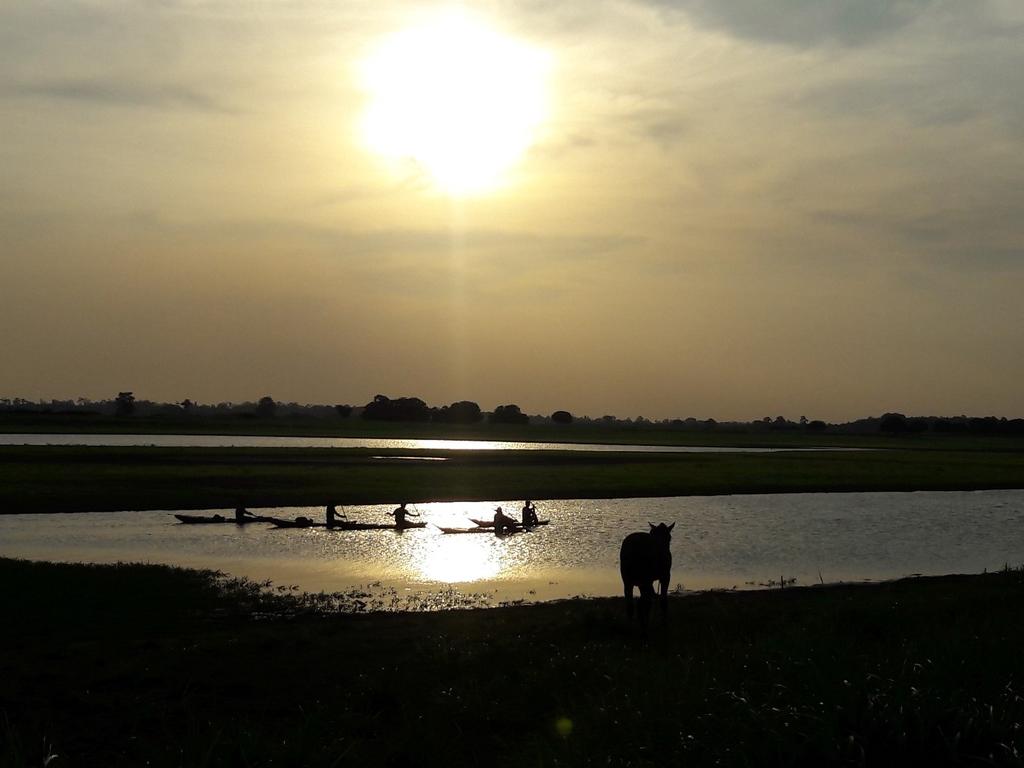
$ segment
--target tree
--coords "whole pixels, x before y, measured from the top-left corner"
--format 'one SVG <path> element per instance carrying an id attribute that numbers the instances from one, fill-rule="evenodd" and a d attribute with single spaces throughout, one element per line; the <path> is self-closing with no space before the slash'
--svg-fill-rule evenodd
<path id="1" fill-rule="evenodd" d="M 573 417 L 568 411 L 560 410 L 551 414 L 551 421 L 557 424 L 567 425 L 573 423 Z"/>
<path id="2" fill-rule="evenodd" d="M 902 433 L 908 431 L 908 426 L 906 418 L 903 414 L 897 413 L 886 413 L 881 419 L 879 426 L 880 431 L 890 433 Z"/>
<path id="3" fill-rule="evenodd" d="M 126 417 L 132 415 L 135 410 L 135 398 L 132 391 L 119 392 L 115 400 L 115 415 L 119 417 Z"/>
<path id="4" fill-rule="evenodd" d="M 335 411 L 340 418 L 345 419 L 350 417 L 353 410 L 353 407 L 349 405 L 338 404 L 334 406 Z"/>
<path id="5" fill-rule="evenodd" d="M 260 398 L 257 405 L 256 412 L 257 416 L 264 418 L 272 418 L 275 414 L 277 405 L 274 399 L 268 395 Z"/>
<path id="6" fill-rule="evenodd" d="M 362 412 L 362 418 L 368 420 L 387 420 L 390 414 L 391 404 L 390 398 L 382 394 L 377 394 L 370 403 L 366 404 Z"/>
<path id="7" fill-rule="evenodd" d="M 466 424 L 477 423 L 481 421 L 483 417 L 482 411 L 477 403 L 470 401 L 459 401 L 453 403 L 449 406 L 445 406 L 436 411 L 434 415 L 434 420 L 443 423 L 457 423 Z"/>
<path id="8" fill-rule="evenodd" d="M 430 419 L 430 410 L 422 399 L 411 397 L 403 397 L 392 400 L 385 395 L 377 394 L 373 401 L 365 406 L 361 417 L 368 420 L 395 421 L 425 421 Z"/>
<path id="9" fill-rule="evenodd" d="M 490 415 L 488 420 L 492 423 L 523 424 L 529 423 L 529 417 L 522 413 L 518 405 L 512 404 L 498 406 Z"/>

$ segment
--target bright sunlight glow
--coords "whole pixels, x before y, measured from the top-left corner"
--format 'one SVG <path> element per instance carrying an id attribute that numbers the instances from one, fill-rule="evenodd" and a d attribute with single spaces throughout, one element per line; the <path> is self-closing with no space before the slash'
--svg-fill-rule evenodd
<path id="1" fill-rule="evenodd" d="M 494 577 L 503 570 L 501 560 L 494 547 L 494 534 L 480 534 L 459 536 L 442 536 L 435 546 L 425 553 L 417 564 L 419 572 L 424 579 L 449 584 L 479 581 Z"/>
<path id="2" fill-rule="evenodd" d="M 427 171 L 436 185 L 453 195 L 473 194 L 495 188 L 533 141 L 546 112 L 546 79 L 549 57 L 534 48 L 503 35 L 464 13 L 449 12 L 433 21 L 395 34 L 386 40 L 363 65 L 363 83 L 372 97 L 363 125 L 368 146 L 388 158 L 413 161 Z"/>

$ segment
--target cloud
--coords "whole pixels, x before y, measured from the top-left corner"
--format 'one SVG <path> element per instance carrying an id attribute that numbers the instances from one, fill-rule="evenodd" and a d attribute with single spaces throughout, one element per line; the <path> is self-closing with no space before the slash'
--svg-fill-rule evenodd
<path id="1" fill-rule="evenodd" d="M 537 257 L 576 260 L 588 260 L 638 244 L 642 238 L 620 235 L 554 235 L 496 230 L 475 229 L 457 233 L 446 230 L 406 230 L 396 229 L 340 236 L 346 250 L 352 249 L 367 255 L 391 252 L 428 252 L 449 251 L 456 246 L 469 252 L 493 252 L 517 254 L 523 258 Z"/>
<path id="2" fill-rule="evenodd" d="M 935 211 L 919 214 L 892 211 L 868 213 L 819 210 L 812 213 L 811 218 L 826 224 L 863 234 L 874 232 L 917 261 L 951 271 L 979 275 L 996 272 L 1017 272 L 1024 269 L 1024 246 L 1013 243 L 1016 224 L 1020 212 L 1011 205 L 994 203 L 961 210 Z"/>
<path id="3" fill-rule="evenodd" d="M 989 272 L 1019 272 L 1024 270 L 1024 247 L 1018 248 L 977 248 L 963 247 L 955 251 L 944 251 L 934 254 L 934 261 L 951 269 L 968 273 Z"/>
<path id="4" fill-rule="evenodd" d="M 668 148 L 684 138 L 689 134 L 692 128 L 692 120 L 679 109 L 663 109 L 659 110 L 644 110 L 636 112 L 631 116 L 634 130 L 637 134 L 654 142 L 663 148 Z"/>
<path id="5" fill-rule="evenodd" d="M 646 241 L 643 236 L 603 233 L 563 234 L 481 228 L 454 229 L 444 228 L 384 228 L 369 230 L 348 229 L 284 219 L 264 218 L 216 218 L 186 221 L 173 218 L 149 209 L 137 209 L 104 219 L 103 226 L 122 231 L 137 231 L 146 235 L 161 238 L 182 233 L 214 248 L 229 243 L 283 244 L 303 251 L 348 258 L 364 259 L 371 264 L 381 262 L 405 263 L 411 258 L 433 259 L 456 250 L 475 256 L 514 257 L 518 265 L 541 261 L 587 262 L 639 246 Z"/>
<path id="6" fill-rule="evenodd" d="M 944 4 L 947 0 L 647 0 L 657 7 L 684 14 L 699 25 L 719 30 L 740 38 L 800 47 L 809 47 L 827 44 L 850 46 L 864 45 L 902 29 L 930 10 Z"/>
<path id="7" fill-rule="evenodd" d="M 963 89 L 937 88 L 934 83 L 922 78 L 898 80 L 895 76 L 889 79 L 868 80 L 854 79 L 813 86 L 797 96 L 790 102 L 797 108 L 813 110 L 828 115 L 845 115 L 862 119 L 885 120 L 894 115 L 903 115 L 921 126 L 937 126 L 961 123 L 975 118 L 982 114 L 981 106 L 971 103 L 972 95 Z"/>
<path id="8" fill-rule="evenodd" d="M 153 108 L 188 109 L 208 112 L 229 113 L 234 111 L 207 94 L 188 87 L 171 84 L 129 82 L 115 79 L 91 79 L 87 80 L 66 79 L 13 84 L 4 90 L 18 97 L 63 101 L 81 102 L 104 106 Z"/>

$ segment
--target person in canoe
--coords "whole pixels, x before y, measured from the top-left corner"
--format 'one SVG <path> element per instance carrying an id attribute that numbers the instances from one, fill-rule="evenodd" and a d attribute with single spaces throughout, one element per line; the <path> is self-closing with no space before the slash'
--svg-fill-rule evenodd
<path id="1" fill-rule="evenodd" d="M 531 500 L 527 500 L 522 508 L 522 524 L 524 527 L 529 526 L 534 526 L 538 524 L 538 517 L 536 509 Z"/>
<path id="2" fill-rule="evenodd" d="M 238 505 L 235 510 L 234 514 L 235 522 L 241 524 L 257 517 L 251 513 L 242 505 Z"/>
<path id="3" fill-rule="evenodd" d="M 514 528 L 517 524 L 515 520 L 505 515 L 500 505 L 495 510 L 493 521 L 495 534 L 499 535 Z"/>
<path id="4" fill-rule="evenodd" d="M 418 513 L 414 513 L 407 510 L 407 503 L 402 502 L 398 508 L 389 513 L 395 520 L 395 525 L 398 529 L 407 526 L 406 517 L 419 517 Z"/>
<path id="5" fill-rule="evenodd" d="M 332 528 L 341 520 L 347 520 L 347 517 L 344 512 L 339 515 L 336 508 L 336 505 L 332 504 L 326 507 L 325 519 L 327 528 Z"/>

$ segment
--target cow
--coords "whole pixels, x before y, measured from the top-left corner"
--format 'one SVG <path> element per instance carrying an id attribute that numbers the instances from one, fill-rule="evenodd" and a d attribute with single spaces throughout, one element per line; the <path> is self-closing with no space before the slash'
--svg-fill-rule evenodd
<path id="1" fill-rule="evenodd" d="M 620 548 L 620 570 L 626 602 L 627 615 L 631 620 L 633 613 L 633 587 L 639 588 L 640 596 L 638 615 L 642 629 L 646 630 L 649 618 L 651 601 L 654 596 L 653 581 L 660 582 L 660 599 L 663 621 L 667 619 L 667 601 L 672 559 L 670 550 L 671 532 L 675 523 L 670 525 L 649 523 L 650 531 L 632 533 L 625 537 Z"/>

